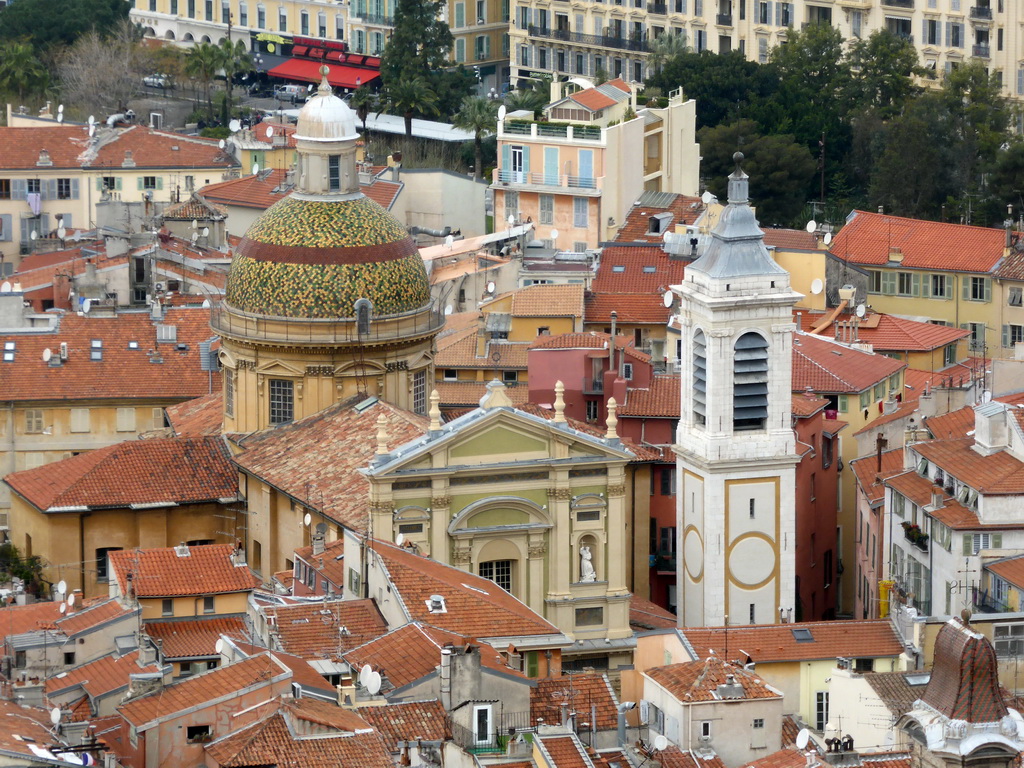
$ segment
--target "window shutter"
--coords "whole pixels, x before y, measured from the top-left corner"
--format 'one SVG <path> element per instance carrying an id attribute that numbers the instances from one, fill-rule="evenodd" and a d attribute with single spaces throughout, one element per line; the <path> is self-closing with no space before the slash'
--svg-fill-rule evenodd
<path id="1" fill-rule="evenodd" d="M 103 192 L 103 177 L 96 177 L 96 192 Z"/>
<path id="2" fill-rule="evenodd" d="M 530 146 L 523 146 L 523 170 L 527 178 L 530 171 Z"/>
<path id="3" fill-rule="evenodd" d="M 510 145 L 506 144 L 502 145 L 501 166 L 502 171 L 506 176 L 504 180 L 511 178 L 509 175 L 511 171 Z"/>
<path id="4" fill-rule="evenodd" d="M 1002 325 L 1002 335 L 1001 346 L 1004 348 L 1008 348 L 1011 346 L 1010 341 L 1010 329 L 1009 325 Z"/>
<path id="5" fill-rule="evenodd" d="M 967 556 L 973 554 L 973 534 L 963 534 L 963 555 Z"/>
<path id="6" fill-rule="evenodd" d="M 954 284 L 956 279 L 954 275 L 947 275 L 944 288 L 944 297 L 947 299 L 951 299 L 953 295 L 954 288 Z"/>
<path id="7" fill-rule="evenodd" d="M 79 199 L 79 180 L 76 178 L 71 178 L 71 199 Z"/>
<path id="8" fill-rule="evenodd" d="M 964 301 L 969 301 L 971 297 L 971 279 L 969 275 L 961 275 L 962 291 L 962 297 Z"/>
<path id="9" fill-rule="evenodd" d="M 0 241 L 9 241 L 13 240 L 13 215 L 9 214 L 0 215 Z"/>
<path id="10" fill-rule="evenodd" d="M 143 177 L 139 176 L 138 178 L 137 176 L 137 187 L 138 191 L 143 191 L 144 187 L 143 182 Z"/>
<path id="11" fill-rule="evenodd" d="M 984 302 L 991 302 L 991 278 L 984 278 Z"/>
<path id="12" fill-rule="evenodd" d="M 848 412 L 848 395 L 840 395 L 838 398 L 838 410 L 842 413 Z"/>
<path id="13" fill-rule="evenodd" d="M 1002 549 L 1002 533 L 995 533 L 991 535 L 991 547 L 994 549 Z"/>
<path id="14" fill-rule="evenodd" d="M 892 272 L 882 272 L 882 293 L 888 295 L 892 295 L 896 293 L 896 273 Z"/>
<path id="15" fill-rule="evenodd" d="M 952 23 L 947 21 L 945 25 L 945 46 L 948 47 L 950 46 L 951 31 Z"/>
<path id="16" fill-rule="evenodd" d="M 932 282 L 933 278 L 931 274 L 926 274 L 921 276 L 921 296 L 927 298 L 932 296 Z"/>
<path id="17" fill-rule="evenodd" d="M 921 282 L 921 275 L 916 273 L 912 273 L 912 295 L 916 297 L 922 295 Z"/>
<path id="18" fill-rule="evenodd" d="M 27 182 L 23 179 L 14 179 L 12 184 L 13 192 L 13 199 L 21 200 L 25 200 L 27 196 Z"/>
<path id="19" fill-rule="evenodd" d="M 163 189 L 163 181 L 162 176 L 157 176 L 156 179 L 156 188 L 158 191 Z"/>

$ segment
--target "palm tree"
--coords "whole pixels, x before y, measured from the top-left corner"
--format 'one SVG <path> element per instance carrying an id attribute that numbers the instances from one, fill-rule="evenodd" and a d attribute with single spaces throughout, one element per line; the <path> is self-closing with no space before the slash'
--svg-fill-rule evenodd
<path id="1" fill-rule="evenodd" d="M 388 87 L 386 99 L 390 109 L 393 113 L 403 115 L 405 122 L 405 133 L 406 137 L 412 137 L 412 123 L 413 115 L 417 113 L 437 115 L 439 111 L 437 107 L 437 96 L 424 77 L 418 77 L 401 80 Z"/>
<path id="2" fill-rule="evenodd" d="M 482 137 L 485 133 L 494 132 L 497 116 L 497 104 L 486 98 L 470 96 L 464 100 L 459 111 L 454 115 L 454 126 L 474 133 L 475 165 L 474 170 L 476 179 L 482 179 Z"/>
<path id="3" fill-rule="evenodd" d="M 660 73 L 664 64 L 679 55 L 691 51 L 686 42 L 685 33 L 677 34 L 663 33 L 656 39 L 652 45 L 648 61 L 656 73 Z"/>
<path id="4" fill-rule="evenodd" d="M 228 109 L 229 114 L 233 103 L 234 78 L 238 75 L 246 74 L 253 70 L 253 66 L 244 42 L 240 39 L 233 44 L 226 37 L 219 44 L 222 65 L 226 78 Z"/>
<path id="5" fill-rule="evenodd" d="M 351 105 L 355 110 L 358 117 L 362 121 L 364 135 L 366 132 L 366 121 L 370 112 L 374 110 L 377 106 L 377 94 L 368 87 L 362 84 L 353 94 L 351 101 Z"/>
<path id="6" fill-rule="evenodd" d="M 204 95 L 207 101 L 208 113 L 212 120 L 213 112 L 211 93 L 211 84 L 217 74 L 223 67 L 223 57 L 222 50 L 217 46 L 211 43 L 199 43 L 187 52 L 185 68 L 186 74 L 202 83 Z"/>
<path id="7" fill-rule="evenodd" d="M 39 61 L 36 51 L 28 43 L 10 42 L 0 47 L 0 91 L 10 94 L 17 94 L 19 101 L 24 100 L 26 93 L 42 93 L 49 87 L 50 81 L 48 73 Z"/>
<path id="8" fill-rule="evenodd" d="M 505 97 L 505 104 L 508 110 L 512 111 L 521 110 L 528 110 L 536 116 L 544 107 L 547 103 L 547 98 L 540 92 L 533 89 L 527 88 L 512 91 Z"/>

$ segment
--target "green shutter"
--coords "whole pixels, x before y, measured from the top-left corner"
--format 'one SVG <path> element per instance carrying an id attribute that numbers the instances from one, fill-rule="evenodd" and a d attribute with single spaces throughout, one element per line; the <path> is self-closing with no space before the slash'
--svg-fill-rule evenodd
<path id="1" fill-rule="evenodd" d="M 103 177 L 96 177 L 96 192 L 103 192 Z"/>
<path id="2" fill-rule="evenodd" d="M 848 395 L 839 395 L 838 398 L 838 410 L 842 413 L 848 413 Z"/>
<path id="3" fill-rule="evenodd" d="M 991 535 L 991 547 L 994 549 L 1002 549 L 1002 534 L 995 533 Z"/>
<path id="4" fill-rule="evenodd" d="M 971 297 L 970 288 L 971 290 L 971 277 L 968 275 L 961 276 L 962 290 L 962 297 L 964 301 L 969 301 Z"/>
<path id="5" fill-rule="evenodd" d="M 895 272 L 887 271 L 882 273 L 882 293 L 886 295 L 893 295 L 896 293 L 897 283 L 897 276 Z"/>
<path id="6" fill-rule="evenodd" d="M 921 284 L 921 276 L 917 273 L 912 273 L 912 295 L 916 297 L 922 295 Z"/>
<path id="7" fill-rule="evenodd" d="M 932 286 L 933 276 L 930 274 L 926 274 L 922 276 L 921 285 L 921 296 L 927 298 L 932 297 Z"/>
<path id="8" fill-rule="evenodd" d="M 539 655 L 537 651 L 529 651 L 527 654 L 527 660 L 526 671 L 527 677 L 534 678 L 538 677 L 539 673 Z"/>
<path id="9" fill-rule="evenodd" d="M 968 556 L 973 554 L 973 534 L 963 534 L 963 555 Z"/>
<path id="10" fill-rule="evenodd" d="M 1001 346 L 1005 348 L 1009 348 L 1011 346 L 1010 341 L 1010 329 L 1009 325 L 1002 325 L 1002 335 Z"/>
<path id="11" fill-rule="evenodd" d="M 944 298 L 948 299 L 952 299 L 956 277 L 953 275 L 947 275 L 944 288 Z"/>
<path id="12" fill-rule="evenodd" d="M 527 180 L 529 178 L 530 168 L 530 146 L 523 146 L 523 170 L 526 175 Z"/>
<path id="13" fill-rule="evenodd" d="M 156 178 L 156 187 L 157 191 L 162 190 L 163 186 L 162 181 L 162 177 L 158 176 Z"/>
<path id="14" fill-rule="evenodd" d="M 122 189 L 122 178 L 120 177 L 116 177 L 115 180 L 115 186 L 117 191 L 121 191 Z"/>
<path id="15" fill-rule="evenodd" d="M 138 191 L 143 191 L 144 189 L 143 178 L 144 177 L 141 176 L 137 177 L 137 187 Z"/>
<path id="16" fill-rule="evenodd" d="M 991 292 L 992 282 L 990 278 L 984 278 L 984 302 L 991 302 Z"/>
<path id="17" fill-rule="evenodd" d="M 501 172 L 505 176 L 502 178 L 500 174 L 498 180 L 505 181 L 511 178 L 511 166 L 510 145 L 505 144 L 502 146 L 501 161 Z"/>

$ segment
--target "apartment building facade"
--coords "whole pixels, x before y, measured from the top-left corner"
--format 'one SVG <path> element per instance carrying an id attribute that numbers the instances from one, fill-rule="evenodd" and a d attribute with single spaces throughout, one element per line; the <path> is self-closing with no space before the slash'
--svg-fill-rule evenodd
<path id="1" fill-rule="evenodd" d="M 748 59 L 765 63 L 772 48 L 786 41 L 787 31 L 819 23 L 835 26 L 845 38 L 865 39 L 877 29 L 887 29 L 914 42 L 923 66 L 939 75 L 972 60 L 981 61 L 1001 78 L 1006 96 L 1024 96 L 1024 34 L 1021 30 L 1024 8 L 1012 0 L 801 0 L 786 2 L 773 0 L 519 0 L 509 32 L 512 52 L 511 72 L 513 80 L 545 74 L 594 77 L 600 69 L 612 76 L 640 82 L 648 76 L 648 60 L 654 41 L 663 34 L 682 36 L 693 50 L 723 53 L 739 49 Z"/>

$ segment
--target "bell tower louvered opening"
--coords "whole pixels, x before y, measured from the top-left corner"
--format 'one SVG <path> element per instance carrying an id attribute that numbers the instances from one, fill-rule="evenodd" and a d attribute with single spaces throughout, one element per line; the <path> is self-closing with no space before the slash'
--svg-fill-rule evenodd
<path id="1" fill-rule="evenodd" d="M 734 388 L 733 427 L 734 431 L 764 429 L 768 412 L 768 343 L 760 334 L 749 332 L 742 335 L 736 342 L 734 358 Z"/>
<path id="2" fill-rule="evenodd" d="M 706 340 L 703 331 L 697 331 L 693 338 L 692 382 L 693 396 L 693 423 L 699 425 L 705 425 L 707 413 L 706 408 L 707 382 L 706 359 Z"/>

